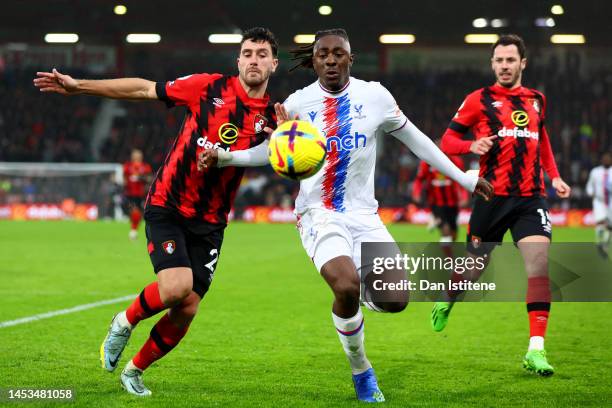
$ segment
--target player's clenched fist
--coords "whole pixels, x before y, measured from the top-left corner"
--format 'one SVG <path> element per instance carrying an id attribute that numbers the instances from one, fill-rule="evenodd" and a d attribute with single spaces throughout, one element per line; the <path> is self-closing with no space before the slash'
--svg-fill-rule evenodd
<path id="1" fill-rule="evenodd" d="M 474 194 L 479 196 L 488 201 L 493 197 L 493 194 L 494 190 L 492 185 L 485 179 L 481 177 L 479 177 L 476 187 L 474 191 Z"/>
<path id="2" fill-rule="evenodd" d="M 218 159 L 218 149 L 206 149 L 198 156 L 197 167 L 198 171 L 202 171 L 207 168 L 216 166 Z"/>
<path id="3" fill-rule="evenodd" d="M 478 155 L 484 155 L 490 150 L 493 145 L 493 140 L 497 138 L 495 134 L 494 136 L 485 137 L 472 142 L 470 149 L 471 152 Z"/>

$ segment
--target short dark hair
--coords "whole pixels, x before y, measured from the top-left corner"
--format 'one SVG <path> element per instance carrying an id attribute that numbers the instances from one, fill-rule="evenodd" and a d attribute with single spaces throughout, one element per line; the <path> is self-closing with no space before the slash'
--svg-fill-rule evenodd
<path id="1" fill-rule="evenodd" d="M 290 72 L 300 67 L 305 68 L 313 68 L 312 57 L 313 59 L 314 48 L 315 44 L 323 37 L 331 35 L 339 36 L 349 42 L 349 38 L 345 29 L 341 28 L 336 28 L 330 29 L 316 31 L 313 43 L 289 51 L 292 55 L 292 60 L 298 61 L 296 65 L 289 70 Z"/>
<path id="2" fill-rule="evenodd" d="M 502 46 L 515 45 L 517 48 L 521 59 L 525 58 L 526 54 L 526 47 L 524 42 L 522 38 L 515 34 L 505 34 L 500 36 L 498 40 L 492 45 L 491 52 L 492 57 L 497 46 Z"/>
<path id="3" fill-rule="evenodd" d="M 244 31 L 242 35 L 241 46 L 246 40 L 250 40 L 254 42 L 267 42 L 270 44 L 274 58 L 278 55 L 278 44 L 277 40 L 275 36 L 269 29 L 262 27 L 254 27 Z"/>

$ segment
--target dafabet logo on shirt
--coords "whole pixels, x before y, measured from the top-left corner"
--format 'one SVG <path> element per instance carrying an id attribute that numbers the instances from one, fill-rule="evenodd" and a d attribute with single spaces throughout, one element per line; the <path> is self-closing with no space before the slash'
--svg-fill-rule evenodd
<path id="1" fill-rule="evenodd" d="M 235 143 L 239 135 L 239 131 L 237 127 L 231 123 L 228 122 L 221 125 L 218 130 L 218 134 L 219 138 L 223 143 L 227 144 L 231 144 Z"/>
<path id="2" fill-rule="evenodd" d="M 511 119 L 513 123 L 517 126 L 522 127 L 526 126 L 529 122 L 529 118 L 528 114 L 524 111 L 520 110 L 516 110 L 511 113 Z"/>

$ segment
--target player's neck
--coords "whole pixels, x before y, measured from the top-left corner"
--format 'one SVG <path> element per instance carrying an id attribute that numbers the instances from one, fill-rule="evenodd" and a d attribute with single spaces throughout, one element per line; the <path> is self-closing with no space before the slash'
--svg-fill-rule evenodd
<path id="1" fill-rule="evenodd" d="M 347 79 L 346 82 L 340 83 L 338 85 L 330 86 L 326 84 L 319 78 L 319 84 L 321 88 L 325 91 L 329 93 L 338 93 L 346 89 L 348 86 L 350 82 L 350 78 Z"/>
<path id="2" fill-rule="evenodd" d="M 267 86 L 268 80 L 262 82 L 259 86 L 252 87 L 246 84 L 240 76 L 238 76 L 239 81 L 240 85 L 244 90 L 247 95 L 251 98 L 264 98 Z"/>

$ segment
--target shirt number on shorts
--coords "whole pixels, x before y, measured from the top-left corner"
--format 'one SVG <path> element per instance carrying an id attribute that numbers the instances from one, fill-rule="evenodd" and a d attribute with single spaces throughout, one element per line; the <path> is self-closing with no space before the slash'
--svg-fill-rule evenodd
<path id="1" fill-rule="evenodd" d="M 210 270 L 210 271 L 214 273 L 215 266 L 217 262 L 218 258 L 218 250 L 216 249 L 212 249 L 209 254 L 214 258 L 208 263 L 204 266 Z"/>
<path id="2" fill-rule="evenodd" d="M 550 233 L 552 230 L 551 221 L 550 223 L 549 213 L 547 210 L 541 209 L 537 209 L 537 212 L 540 214 L 541 218 L 541 223 L 545 231 Z"/>

